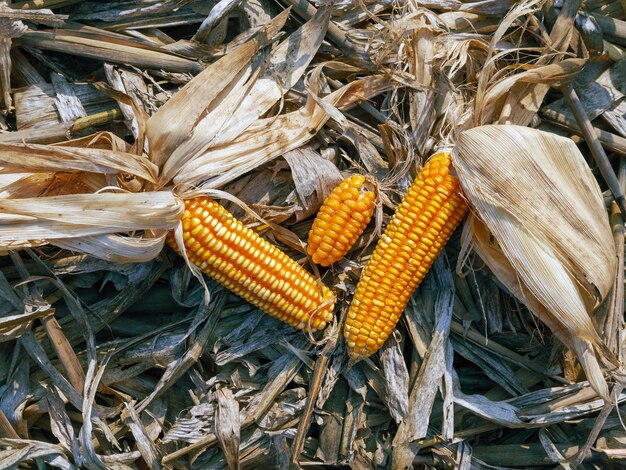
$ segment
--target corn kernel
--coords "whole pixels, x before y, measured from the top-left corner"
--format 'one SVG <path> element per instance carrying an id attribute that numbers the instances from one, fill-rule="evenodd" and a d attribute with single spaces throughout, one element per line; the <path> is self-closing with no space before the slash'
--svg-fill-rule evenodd
<path id="1" fill-rule="evenodd" d="M 440 153 L 432 157 L 424 166 L 398 207 L 374 251 L 358 285 L 348 312 L 344 330 L 348 352 L 353 360 L 360 360 L 376 352 L 392 332 L 406 306 L 411 295 L 424 278 L 442 248 L 464 216 L 468 207 L 461 194 L 458 179 L 450 174 L 451 159 L 449 153 Z"/>
<path id="2" fill-rule="evenodd" d="M 307 251 L 315 263 L 324 266 L 328 266 L 344 257 L 360 236 L 371 219 L 375 206 L 375 192 L 366 189 L 368 181 L 364 176 L 356 174 L 347 178 L 335 188 L 324 202 L 315 219 L 309 234 Z"/>
<path id="3" fill-rule="evenodd" d="M 333 318 L 334 296 L 327 286 L 319 288 L 314 277 L 282 251 L 239 222 L 217 202 L 205 197 L 186 200 L 182 222 L 184 243 L 189 261 L 199 266 L 202 271 L 244 299 L 272 316 L 280 319 L 292 326 L 301 329 L 310 327 L 312 331 L 323 329 Z M 167 238 L 168 244 L 180 254 L 172 231 Z"/>

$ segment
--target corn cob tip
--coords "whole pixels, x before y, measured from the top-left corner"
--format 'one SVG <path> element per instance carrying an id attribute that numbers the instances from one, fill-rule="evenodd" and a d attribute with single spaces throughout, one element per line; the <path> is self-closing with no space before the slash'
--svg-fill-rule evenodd
<path id="1" fill-rule="evenodd" d="M 185 200 L 185 210 L 182 216 L 183 240 L 188 259 L 205 273 L 228 289 L 268 314 L 298 329 L 314 331 L 323 329 L 332 320 L 335 297 L 331 290 L 325 285 L 318 286 L 315 278 L 285 253 L 239 221 L 218 203 L 206 197 Z M 171 231 L 167 238 L 168 245 L 181 254 Z"/>
<path id="2" fill-rule="evenodd" d="M 433 156 L 424 166 L 402 200 L 374 250 L 358 284 L 347 314 L 344 331 L 348 353 L 352 361 L 357 362 L 376 352 L 390 335 L 404 310 L 412 294 L 423 279 L 443 247 L 465 215 L 468 207 L 462 196 L 458 179 L 450 173 L 451 162 L 449 153 L 441 153 Z"/>
<path id="3" fill-rule="evenodd" d="M 352 368 L 355 365 L 370 356 L 369 355 L 365 355 L 361 353 L 357 350 L 355 346 L 351 347 L 348 344 L 346 348 L 347 352 L 349 361 L 348 362 L 348 369 Z"/>
<path id="4" fill-rule="evenodd" d="M 364 175 L 356 174 L 344 179 L 331 193 L 324 201 L 312 225 L 308 238 L 307 252 L 312 259 L 314 263 L 326 267 L 343 258 L 352 247 L 361 235 L 370 221 L 375 208 L 375 192 L 368 187 L 372 184 Z"/>

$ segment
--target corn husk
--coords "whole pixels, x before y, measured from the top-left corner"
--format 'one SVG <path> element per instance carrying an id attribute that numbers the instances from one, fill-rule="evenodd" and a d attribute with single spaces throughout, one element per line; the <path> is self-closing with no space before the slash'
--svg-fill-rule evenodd
<path id="1" fill-rule="evenodd" d="M 13 199 L 7 198 L 0 200 L 0 252 L 48 243 L 62 247 L 92 254 L 101 258 L 121 262 L 147 260 L 155 257 L 163 246 L 164 238 L 163 232 L 174 228 L 179 221 L 183 203 L 169 191 L 162 192 L 74 194 L 54 196 Z M 158 229 L 160 235 L 145 237 L 121 237 L 116 233 Z"/>
<path id="2" fill-rule="evenodd" d="M 105 149 L 51 146 L 34 144 L 0 143 L 0 173 L 5 174 L 13 173 L 57 171 L 62 172 L 90 172 L 104 175 L 111 174 L 127 173 L 141 178 L 147 181 L 154 181 L 156 169 L 153 164 L 143 157 L 139 157 L 122 151 L 113 151 Z"/>
<path id="3" fill-rule="evenodd" d="M 244 132 L 227 144 L 209 149 L 178 169 L 174 182 L 182 191 L 198 186 L 210 189 L 219 187 L 290 150 L 300 147 L 309 141 L 313 136 L 331 117 L 334 107 L 346 107 L 357 101 L 368 98 L 390 88 L 389 78 L 375 75 L 361 80 L 356 80 L 321 99 L 310 98 L 304 106 L 298 110 L 275 117 L 257 120 Z"/>
<path id="4" fill-rule="evenodd" d="M 454 163 L 464 190 L 475 211 L 466 229 L 471 238 L 466 241 L 466 248 L 474 247 L 501 282 L 556 334 L 566 345 L 575 351 L 594 389 L 604 398 L 608 399 L 608 391 L 598 360 L 606 365 L 615 362 L 604 347 L 591 321 L 592 312 L 609 294 L 616 272 L 613 240 L 601 192 L 595 179 L 576 145 L 569 139 L 524 127 L 490 125 L 461 132 L 454 154 Z"/>
<path id="5" fill-rule="evenodd" d="M 47 244 L 90 254 L 105 260 L 121 262 L 143 262 L 156 257 L 163 244 L 164 231 L 173 229 L 180 210 L 180 197 L 191 197 L 199 188 L 208 191 L 218 188 L 309 141 L 334 114 L 336 119 L 343 118 L 337 108 L 344 109 L 391 88 L 391 79 L 384 75 L 373 75 L 349 83 L 330 93 L 324 87 L 323 66 L 317 66 L 309 81 L 309 97 L 297 108 L 271 117 L 266 116 L 303 77 L 324 38 L 330 15 L 328 8 L 320 8 L 313 17 L 274 48 L 263 62 L 257 55 L 270 39 L 275 38 L 287 20 L 289 11 L 283 11 L 264 26 L 265 38 L 255 37 L 207 67 L 183 87 L 146 121 L 147 154 L 143 154 L 142 137 L 133 147 L 101 133 L 56 146 L 16 143 L 5 143 L 0 150 L 0 173 L 20 174 L 2 187 L 7 214 L 0 222 L 0 231 L 7 229 L 6 237 L 0 236 L 0 248 L 5 250 Z M 109 193 L 110 188 L 144 192 L 136 194 Z M 133 102 L 118 91 L 107 90 L 119 100 Z M 100 203 L 104 209 L 96 213 L 89 212 Z M 21 216 L 19 230 L 12 219 Z M 323 88 L 327 96 L 320 96 Z"/>
<path id="6" fill-rule="evenodd" d="M 316 16 L 280 44 L 268 59 L 268 66 L 256 69 L 253 60 L 258 41 L 254 40 L 222 58 L 194 79 L 148 121 L 148 136 L 153 147 L 153 161 L 164 165 L 160 180 L 164 185 L 175 177 L 186 182 L 187 178 L 181 175 L 185 166 L 198 166 L 197 160 L 205 161 L 204 153 L 212 153 L 210 149 L 230 144 L 267 111 L 299 80 L 318 49 L 324 36 L 329 15 L 328 11 L 321 9 Z M 208 167 L 206 175 L 215 175 L 227 171 L 232 165 Z M 279 30 L 286 19 L 284 14 L 273 20 L 273 30 Z M 269 130 L 263 133 L 266 138 L 274 138 Z M 261 163 L 250 157 L 253 167 Z M 244 154 L 252 153 L 252 149 L 244 148 Z M 250 137 L 244 137 L 243 141 L 252 141 Z M 227 156 L 219 157 L 227 161 Z"/>

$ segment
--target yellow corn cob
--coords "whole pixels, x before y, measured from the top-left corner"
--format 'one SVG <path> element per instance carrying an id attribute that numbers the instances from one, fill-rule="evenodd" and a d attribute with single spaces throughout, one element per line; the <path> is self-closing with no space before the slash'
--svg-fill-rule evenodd
<path id="1" fill-rule="evenodd" d="M 414 291 L 423 279 L 441 250 L 466 213 L 467 205 L 462 197 L 458 179 L 450 174 L 451 161 L 449 153 L 440 153 L 432 157 L 424 166 L 401 202 L 379 241 L 359 282 L 348 312 L 344 330 L 348 351 L 352 360 L 360 360 L 376 352 L 391 333 Z"/>
<path id="2" fill-rule="evenodd" d="M 375 206 L 375 195 L 373 191 L 366 190 L 366 177 L 357 174 L 347 178 L 331 192 L 324 202 L 317 215 L 309 232 L 307 252 L 312 258 L 314 262 L 323 266 L 328 266 L 344 257 L 348 250 L 352 247 L 371 219 Z"/>
<path id="3" fill-rule="evenodd" d="M 262 238 L 239 221 L 218 203 L 206 197 L 199 197 L 185 201 L 185 210 L 182 218 L 184 243 L 188 259 L 204 272 L 222 285 L 268 314 L 298 329 L 316 331 L 324 328 L 331 319 L 335 297 L 326 285 L 319 288 L 313 276 L 278 248 Z M 166 241 L 180 254 L 172 232 Z"/>

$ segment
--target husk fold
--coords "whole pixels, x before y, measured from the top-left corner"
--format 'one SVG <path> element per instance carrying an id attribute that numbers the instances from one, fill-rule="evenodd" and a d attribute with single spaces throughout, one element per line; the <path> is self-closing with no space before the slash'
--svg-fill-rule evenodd
<path id="1" fill-rule="evenodd" d="M 466 250 L 473 247 L 502 283 L 539 318 L 546 323 L 565 344 L 576 352 L 594 389 L 604 398 L 608 399 L 608 390 L 597 359 L 608 365 L 616 360 L 608 353 L 594 327 L 591 318 L 593 311 L 609 295 L 617 268 L 611 230 L 600 189 L 577 146 L 569 139 L 529 128 L 510 125 L 488 125 L 461 132 L 453 157 L 463 189 L 474 210 L 474 215 L 466 225 Z"/>

